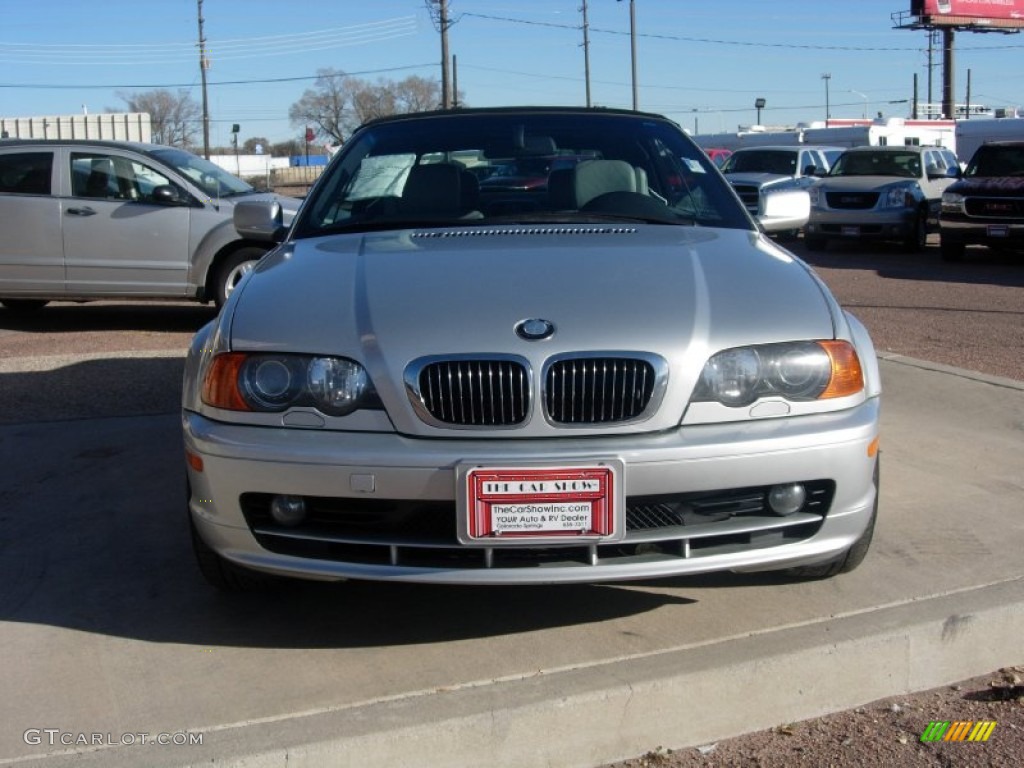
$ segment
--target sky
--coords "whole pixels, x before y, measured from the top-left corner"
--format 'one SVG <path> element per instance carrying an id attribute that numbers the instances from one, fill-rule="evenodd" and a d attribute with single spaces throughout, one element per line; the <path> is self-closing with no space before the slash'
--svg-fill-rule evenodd
<path id="1" fill-rule="evenodd" d="M 758 121 L 755 99 L 766 100 L 759 119 L 764 125 L 790 125 L 824 119 L 827 97 L 831 117 L 909 117 L 916 74 L 918 100 L 929 100 L 928 33 L 895 28 L 894 14 L 909 12 L 910 0 L 634 0 L 638 107 L 667 115 L 693 133 L 732 131 Z M 303 127 L 289 124 L 288 110 L 314 82 L 318 68 L 332 68 L 368 80 L 400 80 L 410 75 L 440 79 L 441 37 L 424 0 L 203 0 L 204 34 L 211 66 L 206 75 L 212 146 L 230 145 L 232 124 L 240 124 L 239 142 L 256 136 L 275 142 L 303 136 Z M 198 48 L 198 0 L 34 0 L 0 0 L 0 118 L 126 111 L 121 94 L 164 88 L 186 90 L 199 104 L 203 100 Z M 582 0 L 449 0 L 449 49 L 454 56 L 457 85 L 467 106 L 587 104 Z M 956 34 L 955 98 L 966 102 L 969 73 L 971 103 L 999 107 L 1024 107 L 1024 34 Z M 587 0 L 591 104 L 629 109 L 632 105 L 630 0 Z M 932 56 L 931 99 L 941 102 L 941 41 Z"/>

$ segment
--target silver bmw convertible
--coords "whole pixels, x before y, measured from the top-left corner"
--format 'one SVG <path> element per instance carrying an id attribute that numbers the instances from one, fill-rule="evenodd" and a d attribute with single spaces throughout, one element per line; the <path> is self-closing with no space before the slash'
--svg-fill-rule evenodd
<path id="1" fill-rule="evenodd" d="M 813 269 L 763 234 L 711 161 L 675 123 L 657 114 L 582 108 L 504 108 L 421 113 L 380 119 L 358 128 L 331 163 L 286 231 L 278 203 L 239 203 L 234 224 L 244 236 L 278 243 L 234 290 L 216 319 L 197 333 L 188 355 L 183 390 L 183 422 L 192 541 L 202 574 L 216 587 L 243 590 L 282 576 L 320 580 L 361 579 L 466 584 L 605 582 L 728 571 L 783 570 L 793 578 L 822 578 L 856 568 L 868 552 L 878 508 L 880 378 L 873 344 L 861 323 L 842 309 Z"/>

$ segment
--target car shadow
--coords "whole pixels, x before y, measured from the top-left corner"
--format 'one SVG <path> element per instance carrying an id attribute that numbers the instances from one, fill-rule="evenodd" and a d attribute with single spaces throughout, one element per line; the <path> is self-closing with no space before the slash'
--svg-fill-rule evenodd
<path id="1" fill-rule="evenodd" d="M 103 301 L 85 303 L 55 302 L 34 310 L 13 310 L 0 306 L 0 329 L 12 330 L 30 333 L 79 333 L 83 331 L 115 331 L 194 332 L 216 316 L 216 310 L 213 306 L 186 302 L 159 302 L 137 301 L 115 302 Z"/>
<path id="2" fill-rule="evenodd" d="M 88 360 L 51 371 L 0 374 L 0 388 L 48 403 L 77 393 L 76 413 L 98 417 L 42 421 L 25 420 L 0 426 L 0 451 L 5 457 L 5 481 L 0 488 L 0 622 L 38 624 L 160 643 L 279 648 L 327 648 L 408 645 L 532 632 L 539 629 L 601 622 L 696 601 L 676 595 L 605 585 L 478 587 L 369 582 L 314 583 L 292 582 L 259 594 L 226 595 L 204 584 L 192 556 L 186 516 L 184 458 L 179 414 L 180 358 Z"/>
<path id="3" fill-rule="evenodd" d="M 58 362 L 50 363 L 56 367 L 30 371 L 0 372 L 0 424 L 15 424 L 75 419 L 103 418 L 174 413 L 180 408 L 185 353 L 171 350 L 151 357 L 105 358 L 75 362 L 65 365 Z"/>

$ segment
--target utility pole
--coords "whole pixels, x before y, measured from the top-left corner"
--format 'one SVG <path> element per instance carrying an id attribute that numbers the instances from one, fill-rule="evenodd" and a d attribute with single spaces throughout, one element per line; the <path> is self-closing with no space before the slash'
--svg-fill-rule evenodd
<path id="1" fill-rule="evenodd" d="M 591 108 L 591 93 L 590 72 L 589 49 L 589 34 L 588 11 L 587 0 L 582 0 L 582 4 L 581 8 L 583 19 L 583 42 L 585 69 L 585 78 L 586 106 Z"/>
<path id="2" fill-rule="evenodd" d="M 634 0 L 629 0 L 630 16 L 631 65 L 632 79 L 632 107 L 634 111 L 638 111 L 637 59 L 637 43 L 635 13 L 635 4 Z"/>
<path id="3" fill-rule="evenodd" d="M 459 108 L 458 91 L 457 59 L 456 54 L 452 56 L 452 108 Z"/>
<path id="4" fill-rule="evenodd" d="M 826 127 L 828 127 L 828 121 L 830 118 L 829 89 L 829 84 L 831 77 L 831 73 L 823 73 L 821 76 L 825 83 L 825 101 L 826 123 Z"/>
<path id="5" fill-rule="evenodd" d="M 441 34 L 442 73 L 441 78 L 442 106 L 445 110 L 451 108 L 453 101 L 450 84 L 449 73 L 449 58 L 448 30 L 452 23 L 449 19 L 448 10 L 448 0 L 425 0 L 425 4 L 433 20 L 435 27 Z"/>
<path id="6" fill-rule="evenodd" d="M 202 91 L 203 135 L 204 157 L 209 161 L 210 153 L 210 126 L 207 91 L 207 71 L 209 67 L 209 61 L 206 55 L 204 31 L 204 19 L 202 13 L 203 0 L 197 0 L 198 20 L 198 43 L 199 47 Z"/>
<path id="7" fill-rule="evenodd" d="M 450 109 L 452 100 L 450 88 L 449 69 L 448 26 L 449 28 L 447 0 L 439 0 L 440 4 L 440 17 L 441 33 L 442 55 L 442 104 L 444 109 Z"/>
<path id="8" fill-rule="evenodd" d="M 939 32 L 935 29 L 930 29 L 928 33 L 927 72 L 927 101 L 929 105 L 929 111 L 928 118 L 932 117 L 931 110 L 934 103 L 933 94 L 934 49 L 937 43 Z"/>
<path id="9" fill-rule="evenodd" d="M 951 120 L 955 118 L 954 61 L 954 29 L 951 27 L 943 30 L 943 93 L 942 106 L 943 118 Z"/>

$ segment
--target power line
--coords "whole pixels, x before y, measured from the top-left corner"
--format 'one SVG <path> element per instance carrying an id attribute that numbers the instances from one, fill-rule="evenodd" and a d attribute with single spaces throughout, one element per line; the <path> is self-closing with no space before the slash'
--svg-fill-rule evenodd
<path id="1" fill-rule="evenodd" d="M 92 84 L 20 83 L 0 83 L 0 88 L 17 89 L 63 89 L 67 90 L 86 89 L 131 89 L 190 88 L 195 86 L 195 81 L 187 83 L 141 84 L 106 84 L 102 85 Z M 211 86 L 246 85 L 306 81 L 316 81 L 321 75 L 302 76 L 241 80 L 212 81 L 207 84 Z M 427 64 L 408 65 L 378 69 L 347 72 L 341 73 L 347 76 L 360 76 L 431 67 L 437 66 L 432 62 Z"/>
<path id="2" fill-rule="evenodd" d="M 638 33 L 637 37 L 672 41 L 734 46 L 831 51 L 874 52 L 919 52 L 925 49 L 918 47 L 881 47 L 833 46 L 805 44 L 740 41 L 649 33 Z M 578 31 L 580 25 L 561 24 L 553 22 L 534 21 L 472 12 L 463 12 L 461 16 L 468 16 L 491 21 L 499 21 L 527 25 L 557 28 Z M 981 51 L 1022 48 L 1024 44 L 1018 45 L 990 46 L 960 49 Z M 622 36 L 627 36 L 631 33 L 618 30 L 589 27 L 594 32 Z"/>
<path id="3" fill-rule="evenodd" d="M 285 55 L 383 42 L 415 34 L 418 30 L 415 17 L 403 17 L 387 21 L 294 34 L 218 40 L 208 40 L 210 51 L 221 61 Z M 118 65 L 162 64 L 189 61 L 194 55 L 195 43 L 135 44 L 72 44 L 0 43 L 0 62 L 15 64 L 31 64 Z M 139 56 L 144 52 L 152 56 Z"/>

